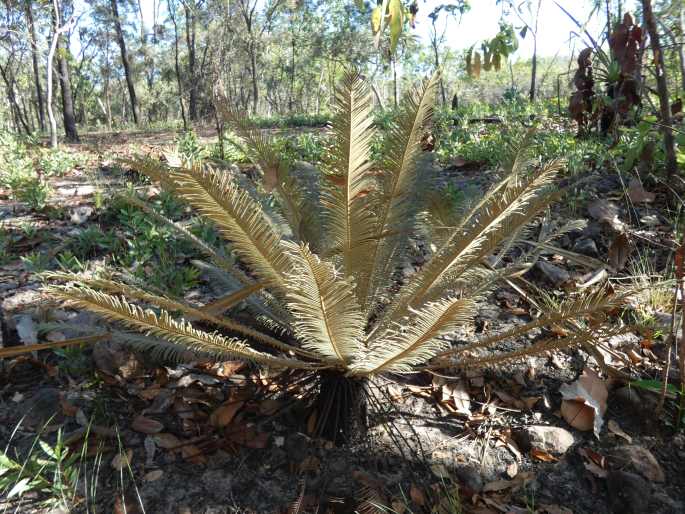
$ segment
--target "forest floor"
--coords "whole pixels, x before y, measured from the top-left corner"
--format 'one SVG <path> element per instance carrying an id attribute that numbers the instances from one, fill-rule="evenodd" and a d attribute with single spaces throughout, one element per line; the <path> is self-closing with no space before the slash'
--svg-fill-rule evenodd
<path id="1" fill-rule="evenodd" d="M 673 287 L 647 287 L 628 317 L 638 328 L 612 340 L 596 354 L 575 349 L 531 359 L 496 371 L 413 375 L 380 379 L 371 384 L 370 436 L 362 442 L 341 447 L 310 437 L 301 404 L 287 405 L 278 388 L 278 379 L 236 362 L 213 363 L 194 360 L 161 364 L 114 341 L 0 361 L 0 446 L 14 463 L 34 470 L 34 480 L 0 500 L 0 512 L 32 513 L 67 512 L 58 503 L 69 503 L 73 512 L 174 514 L 319 512 L 323 513 L 388 512 L 591 514 L 602 513 L 685 513 L 685 436 L 677 418 L 683 416 L 670 389 L 662 412 L 657 418 L 658 386 L 667 358 L 672 359 L 669 383 L 680 384 L 678 367 L 665 342 L 669 332 Z M 0 312 L 4 326 L 0 347 L 92 335 L 54 327 L 57 322 L 105 328 L 89 315 L 58 308 L 45 298 L 35 274 L 65 250 L 74 250 L 87 234 L 111 232 L 123 241 L 128 235 L 113 228 L 110 198 L 132 180 L 140 190 L 157 192 L 111 160 L 134 151 L 155 156 L 176 137 L 172 132 L 87 136 L 77 149 L 89 156 L 83 165 L 52 181 L 50 205 L 40 213 L 2 197 L 0 221 L 11 238 L 9 258 L 0 269 Z M 587 225 L 566 235 L 557 244 L 564 252 L 549 252 L 517 285 L 558 297 L 609 272 L 616 287 L 642 280 L 664 267 L 675 247 L 672 222 L 664 216 L 668 192 L 626 184 L 625 177 L 602 169 L 575 178 L 584 181 L 553 213 L 554 222 L 583 219 Z M 521 288 L 507 285 L 495 290 L 480 310 L 474 332 L 494 333 L 531 320 L 536 308 Z M 497 173 L 460 162 L 443 170 L 444 183 L 484 189 Z M 216 296 L 210 280 L 200 277 L 184 297 L 203 304 Z M 112 252 L 110 243 L 93 243 L 80 267 L 104 262 Z M 404 278 L 415 272 L 425 261 L 424 242 L 417 241 Z M 609 376 L 597 360 L 599 355 L 624 377 Z M 570 389 L 584 403 L 561 398 Z M 213 134 L 208 130 L 199 136 L 209 141 Z"/>

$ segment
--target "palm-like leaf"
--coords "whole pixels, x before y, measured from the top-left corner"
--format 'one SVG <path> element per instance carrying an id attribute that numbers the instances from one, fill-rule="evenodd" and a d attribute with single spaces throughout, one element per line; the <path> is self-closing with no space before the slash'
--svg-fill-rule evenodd
<path id="1" fill-rule="evenodd" d="M 530 226 L 559 194 L 551 186 L 563 163 L 557 161 L 533 172 L 527 148 L 530 136 L 505 164 L 508 174 L 457 220 L 438 203 L 431 213 L 420 210 L 414 194 L 421 137 L 431 115 L 436 85 L 436 76 L 404 98 L 398 119 L 390 128 L 383 158 L 372 163 L 370 149 L 373 134 L 370 91 L 358 72 L 347 72 L 336 94 L 337 103 L 331 129 L 335 141 L 314 192 L 284 167 L 268 138 L 232 110 L 225 113 L 241 137 L 252 159 L 263 169 L 268 190 L 272 185 L 283 215 L 272 214 L 256 195 L 257 188 L 242 188 L 236 176 L 197 165 L 173 167 L 141 161 L 142 170 L 211 221 L 249 271 L 242 271 L 229 259 L 168 220 L 153 215 L 160 223 L 168 224 L 215 262 L 197 264 L 226 284 L 219 299 L 201 308 L 109 280 L 67 276 L 55 277 L 82 285 L 51 286 L 48 292 L 78 307 L 89 309 L 109 319 L 180 346 L 214 355 L 227 355 L 267 365 L 322 371 L 346 380 L 388 372 L 399 373 L 417 369 L 436 356 L 431 366 L 489 365 L 556 348 L 589 344 L 608 334 L 601 315 L 615 308 L 622 300 L 603 291 L 581 294 L 525 325 L 452 349 L 447 336 L 469 323 L 482 296 L 499 280 L 508 280 L 527 269 L 552 237 L 547 232 L 513 260 L 511 250 L 532 234 Z M 389 294 L 394 272 L 401 264 L 412 229 L 436 219 L 442 220 L 433 242 L 437 247 L 429 261 L 403 286 Z M 514 351 L 487 355 L 473 355 L 506 339 L 514 339 L 531 330 L 556 325 L 570 331 L 568 338 L 551 338 Z M 264 327 L 248 326 L 223 316 L 225 310 L 244 300 Z M 197 320 L 242 338 L 206 332 L 191 326 Z M 158 312 L 140 307 L 133 301 L 162 309 Z M 256 350 L 266 345 L 276 355 Z M 171 313 L 182 313 L 185 319 L 174 319 Z"/>

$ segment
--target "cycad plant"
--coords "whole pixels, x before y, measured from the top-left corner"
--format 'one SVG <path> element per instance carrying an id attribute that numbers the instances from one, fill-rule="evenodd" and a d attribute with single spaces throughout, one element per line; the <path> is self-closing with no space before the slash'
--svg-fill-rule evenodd
<path id="1" fill-rule="evenodd" d="M 223 113 L 241 138 L 246 151 L 263 172 L 263 181 L 256 185 L 239 175 L 199 165 L 166 164 L 141 159 L 131 163 L 216 225 L 237 260 L 193 237 L 182 226 L 166 221 L 207 255 L 209 262 L 198 263 L 220 283 L 232 284 L 226 295 L 206 306 L 196 306 L 119 281 L 64 274 L 52 275 L 66 284 L 48 286 L 52 295 L 145 335 L 130 339 L 172 355 L 189 350 L 219 358 L 239 358 L 272 368 L 289 368 L 313 378 L 315 430 L 340 441 L 364 426 L 364 390 L 369 379 L 380 375 L 412 372 L 423 367 L 490 365 L 536 353 L 591 342 L 606 334 L 600 314 L 615 306 L 615 300 L 599 291 L 569 300 L 558 309 L 509 332 L 452 348 L 447 336 L 467 326 L 488 290 L 499 281 L 520 274 L 537 256 L 536 251 L 522 250 L 519 242 L 531 236 L 530 226 L 557 196 L 553 182 L 563 163 L 556 161 L 541 167 L 531 166 L 524 151 L 515 151 L 502 180 L 459 217 L 425 190 L 429 175 L 421 172 L 421 140 L 433 110 L 437 79 L 436 75 L 403 98 L 396 120 L 384 135 L 380 159 L 371 159 L 371 146 L 375 136 L 370 89 L 357 71 L 348 71 L 338 87 L 331 131 L 335 139 L 323 168 L 310 176 L 289 167 L 276 153 L 268 137 L 229 109 Z M 548 325 L 569 328 L 568 337 L 544 339 L 511 352 L 492 352 L 499 342 Z M 398 271 L 406 264 L 411 238 L 426 238 L 434 250 L 424 266 L 402 285 Z M 254 313 L 248 324 L 223 314 L 239 303 Z M 540 248 L 554 236 L 546 234 L 524 248 Z M 260 187 L 271 192 L 267 202 L 257 191 Z M 141 199 L 129 199 L 146 209 Z"/>

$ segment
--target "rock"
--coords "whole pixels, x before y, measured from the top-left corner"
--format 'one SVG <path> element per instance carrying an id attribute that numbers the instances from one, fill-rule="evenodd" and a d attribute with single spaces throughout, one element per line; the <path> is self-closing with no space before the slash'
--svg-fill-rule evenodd
<path id="1" fill-rule="evenodd" d="M 570 281 L 570 274 L 565 270 L 557 266 L 546 261 L 541 260 L 537 262 L 536 266 L 551 283 L 558 287 Z"/>
<path id="2" fill-rule="evenodd" d="M 643 399 L 637 389 L 629 386 L 624 386 L 614 391 L 612 395 L 612 403 L 617 403 L 621 406 L 633 410 L 641 410 Z"/>
<path id="3" fill-rule="evenodd" d="M 553 454 L 560 455 L 565 453 L 575 442 L 572 434 L 566 429 L 559 427 L 539 425 L 534 425 L 525 427 L 518 431 L 514 432 L 514 438 L 524 451 L 528 451 L 533 447 Z"/>
<path id="4" fill-rule="evenodd" d="M 613 471 L 608 474 L 607 479 L 608 495 L 607 499 L 612 512 L 616 514 L 643 514 L 647 512 L 647 508 L 650 500 L 651 492 L 649 483 L 638 475 L 622 471 Z"/>
<path id="5" fill-rule="evenodd" d="M 685 506 L 682 501 L 675 500 L 662 491 L 659 491 L 654 493 L 651 500 L 649 512 L 653 514 L 682 514 L 685 510 Z"/>
<path id="6" fill-rule="evenodd" d="M 464 486 L 475 493 L 480 492 L 483 488 L 483 479 L 479 471 L 474 466 L 458 466 L 454 471 L 457 478 Z"/>
<path id="7" fill-rule="evenodd" d="M 573 251 L 581 254 L 594 257 L 598 255 L 598 249 L 596 244 L 594 240 L 589 238 L 581 238 L 576 241 L 573 247 Z"/>
<path id="8" fill-rule="evenodd" d="M 629 468 L 638 473 L 651 482 L 665 482 L 665 475 L 659 463 L 652 453 L 647 449 L 641 446 L 635 445 L 625 445 L 614 449 L 612 452 L 612 462 L 616 467 L 625 468 Z"/>
<path id="9" fill-rule="evenodd" d="M 46 387 L 38 390 L 25 404 L 25 415 L 30 424 L 38 426 L 49 422 L 52 424 L 59 423 L 62 416 L 61 409 L 61 394 L 58 389 L 50 387 Z"/>

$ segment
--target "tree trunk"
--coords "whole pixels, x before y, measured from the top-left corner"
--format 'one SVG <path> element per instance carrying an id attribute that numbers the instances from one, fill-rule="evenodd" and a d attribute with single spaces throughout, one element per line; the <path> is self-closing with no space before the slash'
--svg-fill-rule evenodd
<path id="1" fill-rule="evenodd" d="M 185 0 L 184 3 L 185 18 L 186 26 L 186 42 L 188 54 L 188 69 L 189 91 L 189 117 L 191 121 L 197 120 L 197 97 L 196 62 L 196 23 L 195 4 L 191 8 Z"/>
<path id="2" fill-rule="evenodd" d="M 38 52 L 36 34 L 31 5 L 31 0 L 25 0 L 25 8 L 31 47 L 32 62 L 36 92 L 37 109 L 39 122 L 40 130 L 44 132 L 46 128 L 45 121 L 45 111 L 43 93 L 40 80 L 38 61 Z"/>
<path id="3" fill-rule="evenodd" d="M 15 124 L 18 132 L 21 132 L 22 128 L 27 134 L 31 134 L 31 130 L 22 112 L 22 109 L 17 96 L 16 82 L 9 63 L 8 63 L 5 68 L 0 67 L 0 74 L 5 84 L 8 100 L 10 104 L 10 107 L 14 114 Z"/>
<path id="4" fill-rule="evenodd" d="M 393 95 L 394 107 L 398 106 L 399 99 L 397 73 L 395 54 L 391 58 L 393 78 Z"/>
<path id="5" fill-rule="evenodd" d="M 137 99 L 134 85 L 132 77 L 128 58 L 126 45 L 121 25 L 121 21 L 119 16 L 118 9 L 117 0 L 111 0 L 110 2 L 117 41 L 121 54 L 121 58 L 128 90 L 133 120 L 137 126 L 139 122 Z"/>
<path id="6" fill-rule="evenodd" d="M 61 33 L 58 37 L 56 50 L 58 63 L 59 77 L 61 92 L 63 117 L 65 134 L 67 141 L 72 142 L 79 142 L 79 138 L 76 125 L 73 97 L 71 86 L 69 65 L 65 53 L 69 51 L 68 48 L 61 48 Z"/>
<path id="7" fill-rule="evenodd" d="M 532 103 L 535 99 L 536 93 L 536 86 L 537 64 L 537 39 L 534 35 L 534 47 L 533 52 L 531 74 L 531 78 L 529 94 L 529 99 Z"/>
<path id="8" fill-rule="evenodd" d="M 436 70 L 440 70 L 440 63 L 438 47 L 439 45 L 438 39 L 435 19 L 432 19 L 432 24 L 431 45 L 433 49 L 434 55 L 434 62 Z M 441 72 L 439 82 L 442 104 L 445 105 L 446 101 L 446 93 Z"/>
<path id="9" fill-rule="evenodd" d="M 678 12 L 678 27 L 680 30 L 678 45 L 678 56 L 680 59 L 680 88 L 685 92 L 685 51 L 682 46 L 685 45 L 685 6 L 681 2 Z"/>
<path id="10" fill-rule="evenodd" d="M 659 36 L 656 22 L 652 8 L 651 0 L 642 0 L 644 22 L 651 41 L 651 46 L 655 59 L 656 68 L 657 90 L 660 103 L 661 125 L 661 130 L 663 134 L 666 157 L 666 168 L 667 176 L 670 177 L 676 173 L 677 169 L 677 163 L 675 151 L 675 143 L 672 128 L 672 122 L 666 73 L 663 55 L 659 40 Z"/>
<path id="11" fill-rule="evenodd" d="M 175 6 L 171 4 L 171 0 L 167 0 L 167 5 L 174 29 L 174 58 L 175 72 L 177 84 L 177 88 L 184 130 L 188 130 L 188 125 L 183 98 L 183 88 L 180 68 L 179 53 L 179 45 L 178 28 L 176 18 Z"/>

